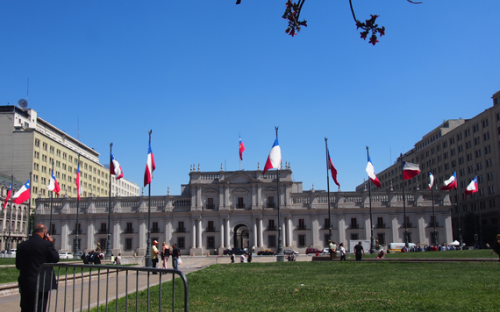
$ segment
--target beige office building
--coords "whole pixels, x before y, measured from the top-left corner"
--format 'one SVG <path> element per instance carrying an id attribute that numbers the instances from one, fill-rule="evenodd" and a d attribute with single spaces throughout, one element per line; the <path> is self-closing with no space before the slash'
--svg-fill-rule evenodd
<path id="1" fill-rule="evenodd" d="M 458 187 L 458 199 L 459 207 L 456 207 L 457 199 L 455 190 L 449 191 L 453 206 L 454 238 L 459 239 L 458 227 L 458 218 L 460 214 L 462 232 L 465 236 L 464 221 L 467 214 L 474 213 L 478 218 L 481 214 L 481 222 L 485 237 L 485 242 L 489 240 L 489 236 L 499 232 L 500 208 L 500 183 L 500 90 L 492 96 L 493 106 L 469 119 L 448 120 L 423 136 L 410 151 L 403 154 L 403 161 L 420 164 L 421 174 L 414 178 L 404 182 L 405 189 L 415 191 L 428 189 L 429 179 L 429 173 L 432 172 L 435 178 L 434 190 L 442 187 L 444 182 L 456 172 Z M 370 185 L 372 190 L 401 191 L 403 186 L 402 173 L 400 157 L 395 163 L 377 174 L 382 186 L 379 190 L 371 183 L 364 183 L 356 187 L 356 191 L 362 191 Z M 467 197 L 464 192 L 466 188 L 476 175 L 479 191 L 473 195 Z"/>
<path id="2" fill-rule="evenodd" d="M 22 181 L 28 181 L 32 172 L 31 185 L 32 190 L 31 209 L 35 208 L 35 197 L 48 198 L 50 192 L 45 188 L 48 184 L 52 167 L 54 163 L 54 173 L 61 188 L 61 196 L 66 195 L 71 198 L 77 196 L 77 191 L 75 181 L 78 165 L 78 158 L 80 154 L 80 172 L 84 197 L 96 196 L 97 197 L 108 196 L 109 180 L 109 170 L 99 163 L 99 153 L 38 116 L 36 111 L 32 109 L 22 109 L 15 106 L 0 106 L 0 172 L 8 176 L 13 175 L 15 180 Z"/>

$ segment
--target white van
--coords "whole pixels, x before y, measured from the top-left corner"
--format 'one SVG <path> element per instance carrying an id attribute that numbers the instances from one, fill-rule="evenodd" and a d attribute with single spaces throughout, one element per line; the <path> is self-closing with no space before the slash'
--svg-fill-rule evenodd
<path id="1" fill-rule="evenodd" d="M 405 243 L 390 243 L 388 247 L 388 251 L 391 252 L 401 252 L 401 250 L 405 245 Z M 413 248 L 412 247 L 416 248 L 416 244 L 412 243 L 409 243 L 409 248 Z"/>

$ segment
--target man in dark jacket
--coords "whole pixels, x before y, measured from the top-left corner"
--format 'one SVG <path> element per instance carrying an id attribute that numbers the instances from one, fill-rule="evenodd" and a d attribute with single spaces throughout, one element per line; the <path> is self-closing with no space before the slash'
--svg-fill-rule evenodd
<path id="1" fill-rule="evenodd" d="M 36 298 L 37 286 L 37 274 L 40 267 L 43 263 L 57 263 L 59 260 L 59 255 L 53 246 L 53 239 L 48 235 L 46 226 L 42 224 L 37 224 L 33 232 L 33 236 L 30 239 L 19 244 L 16 254 L 16 267 L 20 272 L 18 283 L 21 297 L 20 306 L 22 312 L 30 312 L 34 311 Z M 56 279 L 52 268 L 44 268 L 40 273 L 39 291 L 38 300 L 38 311 L 46 311 L 48 295 L 51 289 L 57 289 Z"/>

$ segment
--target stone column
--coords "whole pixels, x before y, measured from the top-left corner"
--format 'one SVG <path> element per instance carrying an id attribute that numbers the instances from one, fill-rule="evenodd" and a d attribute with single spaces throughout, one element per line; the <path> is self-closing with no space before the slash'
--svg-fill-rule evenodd
<path id="1" fill-rule="evenodd" d="M 252 246 L 253 246 L 257 247 L 258 243 L 257 230 L 258 232 L 257 225 L 257 219 L 255 218 L 252 219 L 253 223 L 253 245 L 249 247 L 252 248 Z"/>
<path id="2" fill-rule="evenodd" d="M 288 231 L 287 246 L 293 246 L 293 242 L 292 238 L 293 234 L 293 226 L 292 219 L 290 216 L 288 219 L 288 224 L 287 229 Z"/>
<path id="3" fill-rule="evenodd" d="M 124 248 L 122 248 L 121 244 L 120 244 L 121 230 L 120 222 L 115 222 L 114 225 L 112 221 L 112 241 L 113 239 L 112 248 L 112 253 L 117 256 Z"/>
<path id="4" fill-rule="evenodd" d="M 196 248 L 196 221 L 194 218 L 192 221 L 192 244 L 191 248 Z"/>
<path id="5" fill-rule="evenodd" d="M 198 243 L 197 248 L 202 248 L 202 220 L 201 217 L 198 221 L 198 233 L 197 231 L 198 237 Z"/>
<path id="6" fill-rule="evenodd" d="M 230 248 L 231 245 L 230 240 L 231 242 L 230 235 L 230 221 L 228 217 L 226 220 L 226 233 L 227 241 L 226 245 L 227 243 L 227 248 Z"/>
<path id="7" fill-rule="evenodd" d="M 259 223 L 259 238 L 258 247 L 262 247 L 263 245 L 263 231 L 264 233 L 263 225 L 263 221 L 262 217 L 258 219 Z"/>
<path id="8" fill-rule="evenodd" d="M 429 244 L 430 240 L 430 236 L 429 239 L 426 239 L 425 223 L 424 216 L 421 216 L 418 220 L 418 230 L 419 244 L 424 245 Z"/>
<path id="9" fill-rule="evenodd" d="M 396 243 L 397 242 L 401 242 L 400 238 L 399 237 L 399 226 L 397 218 L 397 215 L 396 215 L 394 216 L 393 216 L 391 229 L 392 231 L 392 242 Z M 390 243 L 390 242 L 391 241 L 387 242 Z"/>
<path id="10" fill-rule="evenodd" d="M 67 221 L 61 227 L 60 240 L 61 238 L 61 249 L 65 251 L 73 252 L 73 249 L 70 249 L 68 242 L 69 236 L 70 238 L 69 233 L 70 233 L 69 228 Z M 73 242 L 70 243 L 73 244 Z"/>
<path id="11" fill-rule="evenodd" d="M 223 218 L 220 222 L 220 245 L 222 249 L 225 245 L 225 238 L 224 240 L 225 235 L 224 228 L 224 221 Z"/>

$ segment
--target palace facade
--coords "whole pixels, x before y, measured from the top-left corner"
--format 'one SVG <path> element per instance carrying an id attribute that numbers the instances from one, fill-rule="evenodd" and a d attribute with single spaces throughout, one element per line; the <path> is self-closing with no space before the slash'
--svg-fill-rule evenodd
<path id="1" fill-rule="evenodd" d="M 288 165 L 280 171 L 279 188 L 281 220 L 278 220 L 277 197 L 277 171 L 268 172 L 263 175 L 261 170 L 249 171 L 224 171 L 202 172 L 191 169 L 189 183 L 181 186 L 181 195 L 151 196 L 151 238 L 171 245 L 176 242 L 183 254 L 197 255 L 222 253 L 224 249 L 234 247 L 277 250 L 278 240 L 278 226 L 282 229 L 281 234 L 284 248 L 293 249 L 303 254 L 308 247 L 322 248 L 327 245 L 331 225 L 333 239 L 338 243 L 343 242 L 348 245 L 349 241 L 370 240 L 370 215 L 368 191 L 330 193 L 331 223 L 328 216 L 328 192 L 313 189 L 304 191 L 301 182 L 292 181 L 292 169 Z M 406 221 L 403 212 L 403 198 L 401 193 L 392 191 L 372 192 L 371 200 L 373 215 L 372 224 L 374 236 L 383 247 L 392 242 L 403 242 L 405 221 L 408 229 L 409 242 L 425 245 L 431 244 L 434 222 L 437 227 L 439 243 L 452 242 L 451 206 L 448 192 L 435 192 L 432 199 L 430 190 L 418 191 L 406 191 Z M 113 254 L 134 255 L 146 255 L 148 227 L 147 221 L 148 209 L 148 196 L 134 197 L 113 197 L 111 205 L 111 245 Z M 79 206 L 79 238 L 81 251 L 95 249 L 98 242 L 104 250 L 107 242 L 108 197 L 88 197 L 81 200 Z M 63 251 L 73 251 L 76 235 L 76 202 L 74 198 L 65 197 L 54 199 L 52 209 L 52 228 L 56 249 Z M 49 225 L 50 199 L 40 198 L 36 200 L 36 221 Z"/>

